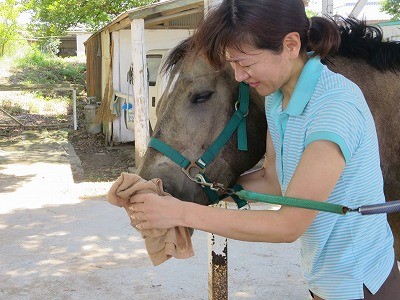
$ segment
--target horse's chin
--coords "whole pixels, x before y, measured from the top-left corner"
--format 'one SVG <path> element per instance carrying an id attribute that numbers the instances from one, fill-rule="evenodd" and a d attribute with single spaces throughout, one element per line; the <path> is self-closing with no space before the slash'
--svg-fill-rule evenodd
<path id="1" fill-rule="evenodd" d="M 174 193 L 172 195 L 177 198 L 187 202 L 191 202 L 203 205 L 210 205 L 209 200 L 207 196 L 200 186 L 190 181 L 186 181 L 183 185 L 181 190 Z"/>

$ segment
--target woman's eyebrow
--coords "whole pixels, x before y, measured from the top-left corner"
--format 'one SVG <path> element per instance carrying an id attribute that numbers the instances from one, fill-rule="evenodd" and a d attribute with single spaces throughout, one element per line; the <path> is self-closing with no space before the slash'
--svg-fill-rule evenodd
<path id="1" fill-rule="evenodd" d="M 226 60 L 229 62 L 238 62 L 246 60 L 248 58 L 243 58 L 233 59 L 227 56 L 226 55 Z"/>

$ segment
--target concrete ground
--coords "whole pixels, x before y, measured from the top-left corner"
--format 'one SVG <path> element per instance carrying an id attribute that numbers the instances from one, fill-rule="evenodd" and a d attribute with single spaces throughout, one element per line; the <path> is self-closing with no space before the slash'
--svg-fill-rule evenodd
<path id="1" fill-rule="evenodd" d="M 131 227 L 125 211 L 108 203 L 105 197 L 111 183 L 74 183 L 72 173 L 82 172 L 79 160 L 65 136 L 40 136 L 27 132 L 20 141 L 10 144 L 0 143 L 0 299 L 167 299 L 208 299 L 207 233 L 196 231 L 192 238 L 196 256 L 186 260 L 171 259 L 156 268 L 152 266 L 139 234 Z M 298 243 L 277 245 L 261 243 L 247 243 L 230 240 L 228 245 L 229 299 L 311 299 L 300 273 L 299 264 L 299 247 Z"/>

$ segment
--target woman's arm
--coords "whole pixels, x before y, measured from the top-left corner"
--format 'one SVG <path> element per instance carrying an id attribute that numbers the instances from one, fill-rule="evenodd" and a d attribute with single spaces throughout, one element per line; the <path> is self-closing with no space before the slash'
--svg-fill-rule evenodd
<path id="1" fill-rule="evenodd" d="M 293 242 L 304 233 L 317 215 L 316 211 L 290 207 L 283 207 L 277 211 L 260 210 L 256 211 L 231 210 L 205 206 L 181 201 L 172 197 L 168 198 L 146 194 L 134 197 L 134 205 L 135 217 L 142 222 L 141 229 L 158 228 L 169 228 L 175 226 L 185 226 L 217 234 L 229 238 L 246 241 L 281 242 Z M 333 190 L 343 170 L 345 163 L 342 153 L 337 145 L 329 141 L 315 141 L 308 145 L 293 176 L 285 196 L 309 199 L 319 201 L 326 201 Z"/>
<path id="2" fill-rule="evenodd" d="M 252 172 L 246 173 L 241 176 L 237 182 L 238 184 L 242 185 L 244 189 L 256 192 L 262 193 L 266 193 L 276 195 L 281 195 L 281 190 L 279 182 L 276 174 L 275 161 L 276 157 L 274 148 L 273 147 L 272 141 L 268 128 L 266 139 L 266 155 L 263 166 L 262 168 Z"/>

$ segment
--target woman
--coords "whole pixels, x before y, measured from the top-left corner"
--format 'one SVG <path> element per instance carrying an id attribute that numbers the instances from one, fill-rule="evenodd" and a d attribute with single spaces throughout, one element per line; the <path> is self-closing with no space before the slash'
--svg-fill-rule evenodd
<path id="1" fill-rule="evenodd" d="M 315 17 L 309 20 L 306 16 L 302 0 L 225 0 L 218 8 L 210 13 L 194 36 L 194 46 L 216 67 L 221 67 L 226 60 L 231 63 L 237 81 L 247 83 L 266 98 L 266 115 L 268 123 L 266 160 L 262 169 L 241 177 L 239 183 L 246 189 L 264 193 L 323 201 L 354 207 L 384 202 L 383 182 L 379 159 L 378 143 L 373 119 L 360 89 L 353 83 L 342 76 L 334 73 L 321 64 L 320 59 L 337 50 L 340 44 L 340 34 L 336 25 L 325 18 Z M 284 206 L 279 211 L 241 211 L 227 210 L 184 202 L 172 197 L 167 199 L 153 195 L 134 196 L 134 216 L 139 222 L 142 229 L 184 226 L 206 231 L 237 240 L 280 243 L 301 240 L 302 272 L 314 299 L 400 299 L 400 278 L 394 254 L 392 233 L 384 215 L 362 216 L 356 213 L 344 216 Z"/>

